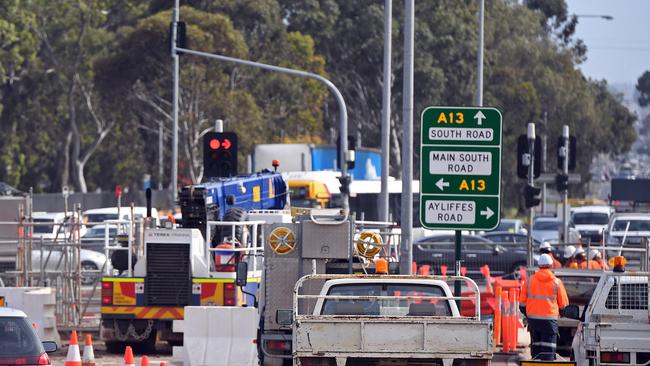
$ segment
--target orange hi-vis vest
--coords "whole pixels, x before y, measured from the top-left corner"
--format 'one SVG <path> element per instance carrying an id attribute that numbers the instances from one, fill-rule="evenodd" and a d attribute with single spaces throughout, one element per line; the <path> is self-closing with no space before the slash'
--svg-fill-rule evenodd
<path id="1" fill-rule="evenodd" d="M 526 314 L 528 318 L 535 319 L 543 319 L 550 320 L 559 318 L 559 310 L 567 306 L 569 302 L 565 287 L 560 279 L 556 278 L 552 271 L 548 268 L 543 268 L 529 278 L 526 285 L 522 286 L 520 296 L 520 303 L 526 305 Z"/>
<path id="2" fill-rule="evenodd" d="M 583 269 L 590 269 L 599 270 L 603 269 L 601 265 L 601 264 L 594 260 L 586 260 L 584 261 L 579 263 L 579 268 Z M 588 268 L 587 264 L 589 264 L 589 268 Z"/>

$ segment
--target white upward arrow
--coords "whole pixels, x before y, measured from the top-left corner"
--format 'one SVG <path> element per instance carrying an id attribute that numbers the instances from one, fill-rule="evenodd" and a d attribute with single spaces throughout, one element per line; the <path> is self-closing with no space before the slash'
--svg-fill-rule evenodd
<path id="1" fill-rule="evenodd" d="M 488 207 L 486 207 L 486 210 L 480 211 L 480 215 L 485 216 L 486 219 L 488 219 L 494 215 L 494 212 Z"/>
<path id="2" fill-rule="evenodd" d="M 440 178 L 435 184 L 439 189 L 444 191 L 444 187 L 449 187 L 450 183 L 444 181 L 444 178 Z"/>
<path id="3" fill-rule="evenodd" d="M 474 117 L 472 118 L 477 119 L 477 123 L 480 127 L 482 124 L 482 120 L 486 118 L 486 116 L 479 110 L 474 116 Z"/>

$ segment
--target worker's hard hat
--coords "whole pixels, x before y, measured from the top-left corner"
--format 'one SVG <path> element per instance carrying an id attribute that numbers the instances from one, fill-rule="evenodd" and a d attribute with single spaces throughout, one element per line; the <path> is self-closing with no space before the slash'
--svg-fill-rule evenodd
<path id="1" fill-rule="evenodd" d="M 540 251 L 542 249 L 549 249 L 550 251 L 551 247 L 551 246 L 549 242 L 547 241 L 543 241 L 539 246 Z"/>
<path id="2" fill-rule="evenodd" d="M 541 267 L 548 267 L 552 266 L 553 262 L 553 261 L 552 257 L 548 254 L 542 254 L 539 258 L 538 262 L 538 266 Z"/>
<path id="3" fill-rule="evenodd" d="M 564 252 L 564 258 L 569 258 L 573 256 L 576 251 L 576 250 L 575 246 L 571 245 L 569 245 L 565 247 Z"/>
<path id="4" fill-rule="evenodd" d="M 574 253 L 576 256 L 580 254 L 585 254 L 585 252 L 583 248 L 581 247 L 577 247 Z"/>
<path id="5" fill-rule="evenodd" d="M 602 258 L 600 251 L 596 249 L 590 249 L 589 256 L 592 259 L 598 258 Z"/>

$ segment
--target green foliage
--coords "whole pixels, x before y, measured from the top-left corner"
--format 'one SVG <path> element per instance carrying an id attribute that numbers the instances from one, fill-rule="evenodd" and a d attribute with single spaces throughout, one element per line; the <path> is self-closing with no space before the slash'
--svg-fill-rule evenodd
<path id="1" fill-rule="evenodd" d="M 641 106 L 646 106 L 650 105 L 650 71 L 645 71 L 639 78 L 637 82 L 636 89 L 639 93 L 638 101 Z"/>
<path id="2" fill-rule="evenodd" d="M 171 160 L 172 70 L 168 36 L 172 1 L 102 0 L 7 0 L 0 3 L 0 179 L 25 190 L 32 186 L 37 191 L 59 191 L 62 184 L 86 185 L 88 190 L 111 189 L 116 183 L 139 189 L 143 174 L 150 174 L 157 181 L 159 128 L 163 126 L 165 177 L 169 177 Z M 502 166 L 504 210 L 520 210 L 521 183 L 514 173 L 516 140 L 529 122 L 538 122 L 538 131 L 548 134 L 549 170 L 553 172 L 555 139 L 566 123 L 578 136 L 579 170 L 585 182 L 593 155 L 600 153 L 621 154 L 634 142 L 634 116 L 624 107 L 620 96 L 610 93 L 604 81 L 587 80 L 575 66 L 584 59 L 584 43 L 573 38 L 578 19 L 569 16 L 565 0 L 527 0 L 522 3 L 509 0 L 486 1 L 484 104 L 500 108 L 504 117 Z M 383 66 L 383 2 L 371 0 L 186 0 L 180 11 L 181 20 L 187 23 L 188 48 L 308 71 L 328 77 L 341 90 L 348 107 L 351 134 L 362 131 L 364 146 L 379 147 Z M 320 82 L 184 54 L 180 57 L 179 180 L 185 184 L 201 179 L 200 146 L 201 134 L 211 128 L 216 118 L 225 120 L 225 129 L 240 135 L 240 165 L 245 167 L 245 157 L 256 143 L 285 142 L 322 142 L 330 127 L 338 128 L 338 105 Z M 414 135 L 418 152 L 419 112 L 428 105 L 474 105 L 476 91 L 477 1 L 425 0 L 416 2 L 415 55 Z M 391 141 L 399 141 L 401 131 L 403 8 L 394 2 L 391 119 L 394 130 Z M 650 104 L 650 72 L 645 72 L 637 84 L 641 104 Z M 391 149 L 392 173 L 398 176 L 400 149 L 397 143 Z"/>

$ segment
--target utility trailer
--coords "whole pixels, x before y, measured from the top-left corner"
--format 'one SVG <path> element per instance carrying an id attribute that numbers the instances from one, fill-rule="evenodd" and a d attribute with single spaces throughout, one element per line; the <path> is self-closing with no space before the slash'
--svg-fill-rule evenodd
<path id="1" fill-rule="evenodd" d="M 477 295 L 480 291 L 473 281 L 464 277 L 377 275 L 308 275 L 297 281 L 294 293 L 293 349 L 294 365 L 330 365 L 334 366 L 375 365 L 487 365 L 492 357 L 493 347 L 492 323 L 480 320 L 478 297 L 453 297 L 448 281 L 452 280 L 467 281 Z M 473 317 L 461 317 L 455 300 L 477 300 L 477 306 Z M 326 281 L 319 295 L 301 295 L 300 291 L 306 281 Z M 302 315 L 300 300 L 317 299 L 313 312 Z"/>

